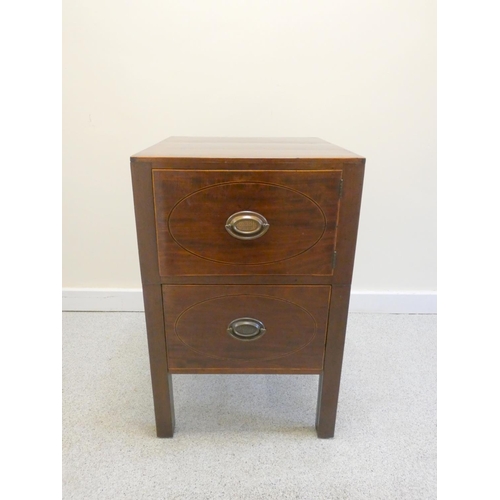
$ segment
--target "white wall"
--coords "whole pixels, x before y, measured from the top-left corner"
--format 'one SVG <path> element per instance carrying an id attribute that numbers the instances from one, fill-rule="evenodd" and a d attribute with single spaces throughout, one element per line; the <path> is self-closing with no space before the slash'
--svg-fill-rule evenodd
<path id="1" fill-rule="evenodd" d="M 170 135 L 241 136 L 318 136 L 367 157 L 365 184 L 353 288 L 359 291 L 433 291 L 436 286 L 436 188 L 435 184 L 436 133 L 435 96 L 436 77 L 435 2 L 428 0 L 301 0 L 155 0 L 64 0 L 63 53 L 64 69 L 63 286 L 79 288 L 140 288 L 140 281 L 128 156 Z"/>

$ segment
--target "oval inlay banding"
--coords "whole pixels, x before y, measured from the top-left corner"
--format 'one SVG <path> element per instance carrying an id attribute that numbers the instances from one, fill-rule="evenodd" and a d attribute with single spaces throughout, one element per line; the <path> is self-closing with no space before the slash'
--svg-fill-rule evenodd
<path id="1" fill-rule="evenodd" d="M 188 252 L 204 259 L 216 262 L 243 266 L 274 263 L 292 258 L 308 250 L 317 244 L 324 234 L 326 226 L 326 217 L 317 203 L 307 196 L 295 190 L 282 186 L 257 182 L 233 182 L 211 186 L 197 191 L 182 199 L 171 211 L 168 224 L 170 234 L 176 243 Z M 235 228 L 242 233 L 256 231 L 263 235 L 253 239 L 241 238 L 229 234 L 227 227 L 228 217 L 239 212 L 245 212 L 262 214 L 270 226 L 259 232 L 259 223 L 251 219 L 242 219 L 236 222 Z"/>
<path id="2" fill-rule="evenodd" d="M 316 336 L 317 326 L 314 317 L 304 308 L 290 301 L 269 296 L 241 294 L 218 297 L 195 304 L 182 312 L 175 323 L 175 333 L 179 340 L 194 351 L 213 358 L 246 361 L 271 360 L 288 356 L 306 347 Z M 235 318 L 242 320 L 256 318 L 265 329 L 256 341 L 242 343 L 228 334 L 228 327 Z"/>

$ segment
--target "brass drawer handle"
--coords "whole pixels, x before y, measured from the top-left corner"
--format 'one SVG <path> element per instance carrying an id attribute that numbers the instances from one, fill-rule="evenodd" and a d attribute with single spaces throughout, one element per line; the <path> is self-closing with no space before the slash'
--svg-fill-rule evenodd
<path id="1" fill-rule="evenodd" d="M 265 234 L 269 228 L 269 224 L 264 216 L 256 212 L 250 211 L 241 211 L 232 215 L 227 219 L 225 227 L 230 235 L 238 239 L 245 240 L 249 240 L 258 238 Z"/>
<path id="2" fill-rule="evenodd" d="M 263 323 L 257 319 L 245 317 L 233 320 L 228 326 L 227 331 L 232 337 L 239 340 L 248 341 L 255 340 L 259 338 L 266 333 L 266 330 Z"/>

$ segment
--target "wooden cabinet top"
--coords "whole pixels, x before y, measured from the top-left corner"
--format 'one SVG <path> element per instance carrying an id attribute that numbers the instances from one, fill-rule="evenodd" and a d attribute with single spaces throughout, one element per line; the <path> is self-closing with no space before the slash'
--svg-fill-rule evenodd
<path id="1" fill-rule="evenodd" d="M 219 159 L 229 158 L 242 159 L 338 159 L 342 160 L 351 159 L 359 160 L 363 157 L 321 139 L 317 138 L 245 138 L 181 137 L 170 137 L 132 156 L 132 160 L 163 158 L 196 158 Z"/>

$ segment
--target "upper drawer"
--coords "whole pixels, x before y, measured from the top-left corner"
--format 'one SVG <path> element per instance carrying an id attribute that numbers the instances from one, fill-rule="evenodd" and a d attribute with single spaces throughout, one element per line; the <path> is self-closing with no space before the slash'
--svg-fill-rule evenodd
<path id="1" fill-rule="evenodd" d="M 167 170 L 153 169 L 153 182 L 160 276 L 232 275 L 331 275 L 339 207 L 341 170 L 295 171 Z"/>

